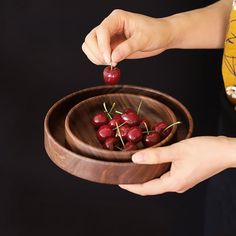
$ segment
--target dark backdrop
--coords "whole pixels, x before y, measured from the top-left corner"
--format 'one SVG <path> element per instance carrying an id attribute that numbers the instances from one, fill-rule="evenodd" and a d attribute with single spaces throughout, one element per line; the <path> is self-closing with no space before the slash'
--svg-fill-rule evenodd
<path id="1" fill-rule="evenodd" d="M 0 122 L 0 145 L 1 149 L 0 164 L 0 236 L 83 235 L 171 235 L 175 236 L 194 235 L 201 236 L 204 225 L 205 182 L 183 194 L 170 193 L 151 197 L 140 197 L 122 190 L 116 186 L 98 184 L 77 178 L 63 171 L 53 164 L 45 153 L 43 142 L 43 119 L 50 106 L 59 99 L 72 92 L 88 87 L 102 84 L 102 66 L 94 66 L 81 51 L 81 45 L 87 33 L 115 8 L 120 8 L 159 17 L 204 6 L 214 1 L 191 1 L 187 0 L 169 1 L 156 1 L 152 0 L 140 1 L 87 1 L 83 2 L 76 0 L 21 0 L 2 0 L 0 4 L 0 63 L 0 105 L 1 109 Z M 183 102 L 192 113 L 195 123 L 195 135 L 211 135 L 216 133 L 218 109 L 218 91 L 222 85 L 220 67 L 222 50 L 171 50 L 157 57 L 140 60 L 127 60 L 119 64 L 123 74 L 121 83 L 151 87 L 168 93 Z"/>

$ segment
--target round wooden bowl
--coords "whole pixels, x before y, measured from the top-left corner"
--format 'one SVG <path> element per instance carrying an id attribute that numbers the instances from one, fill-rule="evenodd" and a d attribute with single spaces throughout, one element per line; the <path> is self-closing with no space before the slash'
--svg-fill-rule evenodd
<path id="1" fill-rule="evenodd" d="M 143 183 L 155 178 L 159 177 L 169 169 L 171 163 L 165 163 L 154 165 L 138 165 L 131 162 L 114 162 L 98 160 L 91 158 L 85 156 L 74 152 L 67 146 L 65 138 L 65 118 L 70 109 L 78 103 L 88 98 L 99 95 L 109 93 L 128 93 L 144 95 L 162 102 L 172 109 L 178 120 L 179 120 L 183 123 L 177 128 L 175 142 L 177 142 L 191 137 L 193 130 L 193 122 L 191 114 L 181 102 L 169 95 L 153 89 L 142 87 L 127 85 L 117 85 L 115 86 L 100 86 L 84 89 L 66 96 L 54 104 L 47 113 L 44 122 L 44 142 L 46 151 L 51 160 L 59 167 L 65 171 L 73 175 L 83 179 L 99 183 L 110 184 L 126 184 Z"/>
<path id="2" fill-rule="evenodd" d="M 75 106 L 68 112 L 65 122 L 65 136 L 70 148 L 74 151 L 89 157 L 109 161 L 131 161 L 131 156 L 138 150 L 132 151 L 112 151 L 104 149 L 102 143 L 96 138 L 96 130 L 91 121 L 95 114 L 104 111 L 103 104 L 105 102 L 107 109 L 111 108 L 114 102 L 115 106 L 114 110 L 123 111 L 128 108 L 130 108 L 136 111 L 141 103 L 139 114 L 139 118 L 147 118 L 151 126 L 157 122 L 164 121 L 168 124 L 172 124 L 177 121 L 175 115 L 171 109 L 167 106 L 159 101 L 145 96 L 125 93 L 117 93 L 115 94 L 106 94 L 86 99 Z M 173 126 L 169 135 L 151 148 L 169 144 L 176 132 L 177 126 Z M 139 149 L 143 149 L 142 141 L 139 144 Z"/>

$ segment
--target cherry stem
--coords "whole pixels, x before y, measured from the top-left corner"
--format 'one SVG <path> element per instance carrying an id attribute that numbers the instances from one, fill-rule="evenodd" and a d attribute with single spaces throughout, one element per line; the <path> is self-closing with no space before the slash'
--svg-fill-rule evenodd
<path id="1" fill-rule="evenodd" d="M 119 128 L 128 122 L 126 121 L 121 124 L 117 126 L 119 127 L 118 128 Z M 112 129 L 115 130 L 117 129 L 117 127 L 115 128 Z"/>
<path id="2" fill-rule="evenodd" d="M 149 132 L 148 127 L 145 121 L 144 123 L 146 130 L 146 131 L 149 136 Z"/>
<path id="3" fill-rule="evenodd" d="M 164 132 L 170 128 L 175 125 L 181 124 L 183 122 L 180 121 L 176 121 L 178 122 L 175 122 L 166 127 L 162 132 Z"/>
<path id="4" fill-rule="evenodd" d="M 116 126 L 118 135 L 120 139 L 123 146 L 124 148 L 125 145 L 123 140 L 121 136 L 121 135 L 118 124 L 116 121 Z"/>
<path id="5" fill-rule="evenodd" d="M 115 148 L 119 149 L 118 150 L 122 151 L 122 147 L 121 149 L 120 147 L 116 145 Z"/>
<path id="6" fill-rule="evenodd" d="M 112 63 L 110 66 L 111 70 L 113 69 Z"/>
<path id="7" fill-rule="evenodd" d="M 141 108 L 142 102 L 142 100 L 141 100 L 137 109 L 137 114 L 139 114 Z"/>
<path id="8" fill-rule="evenodd" d="M 123 113 L 117 110 L 116 109 L 115 113 L 122 115 Z"/>
<path id="9" fill-rule="evenodd" d="M 103 106 L 105 110 L 105 113 L 107 113 L 107 115 L 111 120 L 112 118 L 112 117 L 108 111 L 106 105 L 104 101 Z"/>
<path id="10" fill-rule="evenodd" d="M 111 109 L 110 108 L 109 115 L 111 113 L 114 108 L 116 104 L 114 103 L 113 102 Z"/>
<path id="11" fill-rule="evenodd" d="M 155 133 L 157 131 L 151 130 L 149 131 L 143 131 L 142 133 L 146 134 Z"/>

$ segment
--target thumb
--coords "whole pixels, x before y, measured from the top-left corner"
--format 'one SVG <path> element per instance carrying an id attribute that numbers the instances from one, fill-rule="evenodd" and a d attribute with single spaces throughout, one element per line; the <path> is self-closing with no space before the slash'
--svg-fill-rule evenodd
<path id="1" fill-rule="evenodd" d="M 133 36 L 132 36 L 118 45 L 113 51 L 111 56 L 112 62 L 117 63 L 125 59 L 132 54 L 140 50 L 140 42 L 134 34 Z"/>
<path id="2" fill-rule="evenodd" d="M 141 164 L 155 164 L 171 162 L 175 159 L 175 154 L 173 149 L 171 145 L 170 146 L 154 148 L 150 148 L 137 152 L 132 156 L 132 160 L 134 163 Z"/>

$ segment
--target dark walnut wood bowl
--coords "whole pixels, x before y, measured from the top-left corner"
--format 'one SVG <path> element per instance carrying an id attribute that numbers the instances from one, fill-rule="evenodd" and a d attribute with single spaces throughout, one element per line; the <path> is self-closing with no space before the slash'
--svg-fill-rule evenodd
<path id="1" fill-rule="evenodd" d="M 93 159 L 72 151 L 68 146 L 65 139 L 65 119 L 70 109 L 78 103 L 88 98 L 102 94 L 113 93 L 129 93 L 143 95 L 160 101 L 172 109 L 178 120 L 179 120 L 183 123 L 177 129 L 175 137 L 175 143 L 191 137 L 193 130 L 193 122 L 191 114 L 185 106 L 179 101 L 173 97 L 165 93 L 150 88 L 128 85 L 117 85 L 115 86 L 100 86 L 84 89 L 66 96 L 54 104 L 49 110 L 46 115 L 44 123 L 44 143 L 46 152 L 54 164 L 63 170 L 77 177 L 90 181 L 106 184 L 128 184 L 143 183 L 155 178 L 159 177 L 169 169 L 171 163 L 165 163 L 153 165 L 138 165 L 131 162 L 112 162 Z"/>
<path id="2" fill-rule="evenodd" d="M 89 157 L 109 161 L 131 161 L 132 154 L 137 151 L 122 151 L 118 150 L 114 151 L 104 149 L 103 146 L 96 136 L 96 130 L 91 121 L 95 114 L 104 111 L 103 103 L 105 103 L 108 110 L 109 110 L 115 102 L 115 106 L 114 110 L 123 111 L 128 108 L 130 108 L 137 111 L 141 101 L 140 109 L 138 114 L 140 118 L 147 118 L 151 127 L 155 122 L 165 121 L 168 125 L 176 122 L 176 116 L 170 108 L 157 100 L 145 96 L 132 94 L 117 93 L 115 94 L 107 94 L 93 97 L 85 100 L 79 103 L 70 110 L 65 121 L 65 133 L 66 139 L 71 149 L 74 151 Z M 169 144 L 174 136 L 177 126 L 173 126 L 169 135 L 151 148 Z M 139 150 L 145 148 L 142 144 L 142 142 L 139 142 Z"/>

